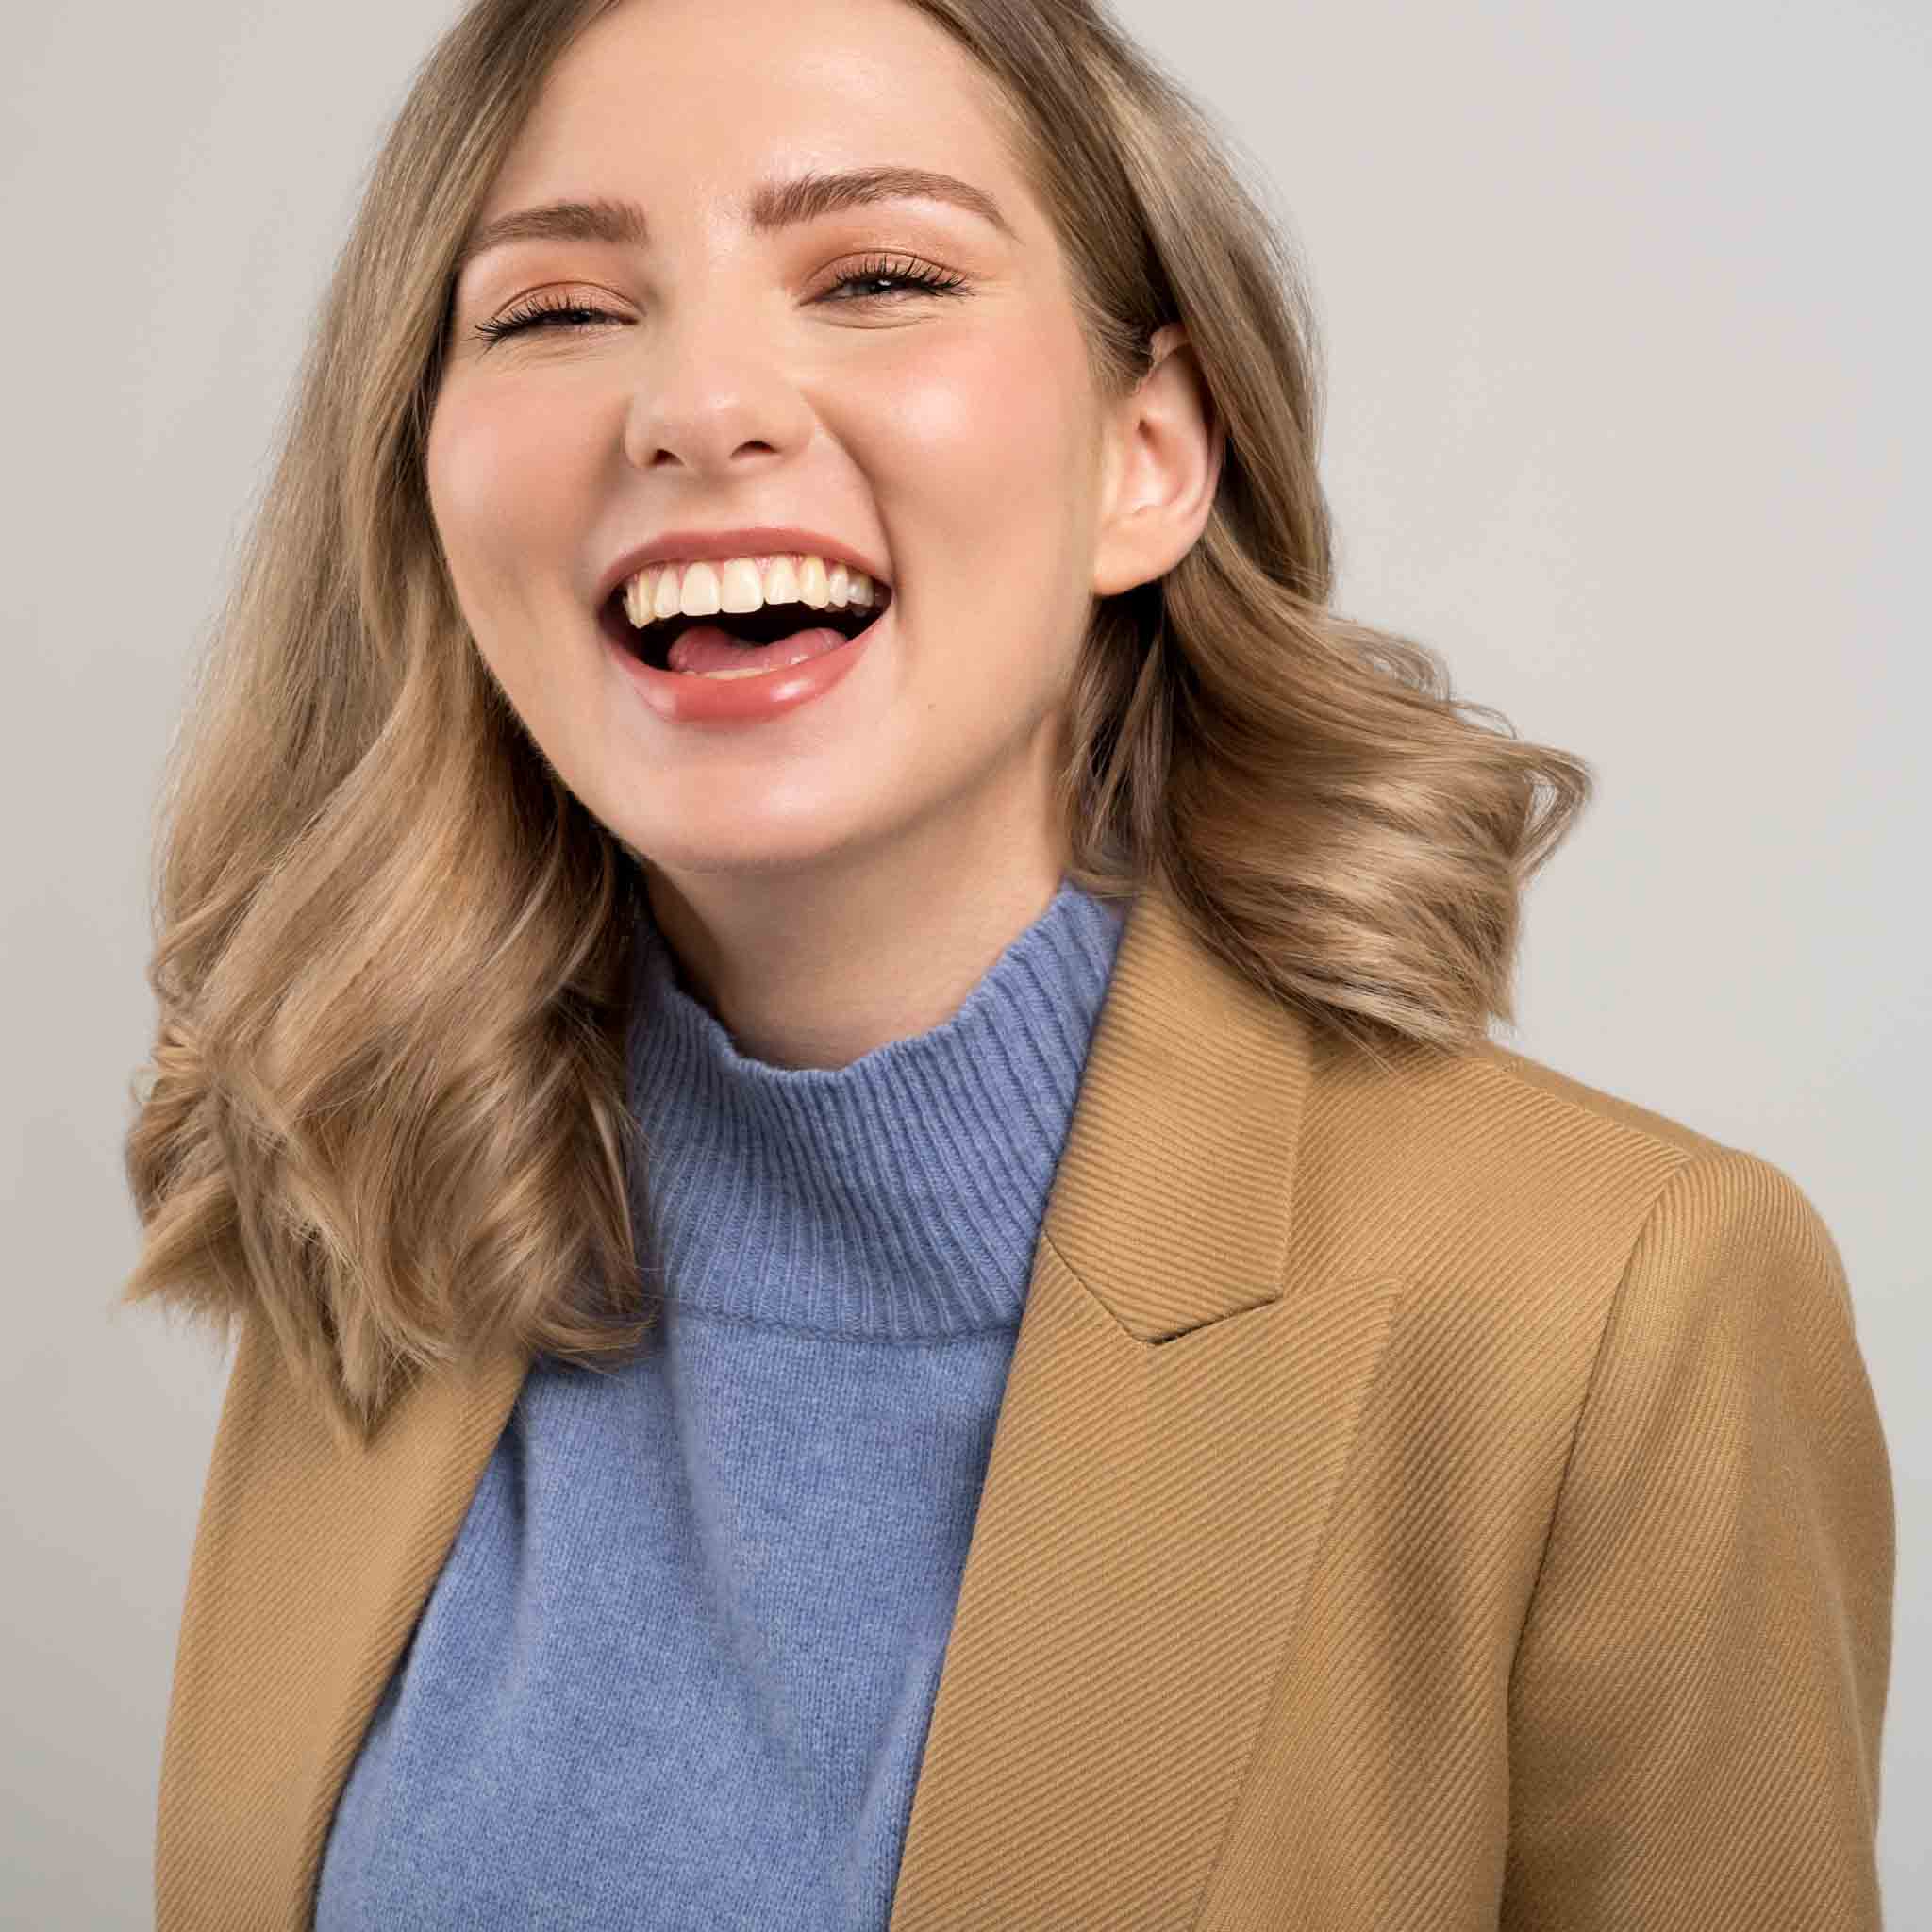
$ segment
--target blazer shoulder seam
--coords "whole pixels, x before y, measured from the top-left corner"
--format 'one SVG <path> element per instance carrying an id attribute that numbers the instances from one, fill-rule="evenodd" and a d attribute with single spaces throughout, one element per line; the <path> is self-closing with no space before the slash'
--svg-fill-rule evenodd
<path id="1" fill-rule="evenodd" d="M 1468 1056 L 1471 1066 L 1486 1078 L 1541 1097 L 1570 1113 L 1636 1139 L 1651 1149 L 1678 1155 L 1667 1171 L 1674 1175 L 1686 1162 L 1730 1153 L 1749 1153 L 1631 1098 L 1591 1085 L 1547 1064 L 1491 1041 Z"/>

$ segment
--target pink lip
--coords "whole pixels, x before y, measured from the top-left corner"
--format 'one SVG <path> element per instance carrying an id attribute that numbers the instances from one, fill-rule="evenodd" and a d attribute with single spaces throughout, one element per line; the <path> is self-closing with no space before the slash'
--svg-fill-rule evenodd
<path id="1" fill-rule="evenodd" d="M 649 564 L 673 561 L 706 560 L 791 553 L 813 554 L 864 572 L 876 582 L 890 583 L 875 562 L 826 535 L 792 526 L 755 526 L 721 531 L 680 530 L 666 532 L 657 539 L 625 553 L 605 572 L 596 599 L 599 609 L 636 573 Z"/>

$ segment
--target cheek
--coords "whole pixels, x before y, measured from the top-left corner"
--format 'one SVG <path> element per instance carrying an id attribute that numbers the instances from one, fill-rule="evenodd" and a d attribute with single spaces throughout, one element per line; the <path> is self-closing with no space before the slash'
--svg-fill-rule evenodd
<path id="1" fill-rule="evenodd" d="M 426 471 L 431 506 L 457 586 L 474 622 L 485 621 L 488 607 L 542 579 L 567 575 L 587 525 L 585 467 L 574 458 L 570 441 L 558 434 L 559 414 L 504 391 L 488 400 L 447 397 L 432 418 L 426 452 Z"/>
<path id="2" fill-rule="evenodd" d="M 888 391 L 891 458 L 887 504 L 902 515 L 901 536 L 914 541 L 929 561 L 937 550 L 947 579 L 972 591 L 974 604 L 984 608 L 1008 586 L 1036 612 L 1053 608 L 1040 599 L 1044 579 L 1072 565 L 1068 546 L 1078 541 L 1086 512 L 1088 421 L 1080 412 L 1084 374 L 1077 344 L 1061 341 L 1049 320 L 1015 316 L 1009 327 L 960 333 L 941 357 L 924 348 Z"/>

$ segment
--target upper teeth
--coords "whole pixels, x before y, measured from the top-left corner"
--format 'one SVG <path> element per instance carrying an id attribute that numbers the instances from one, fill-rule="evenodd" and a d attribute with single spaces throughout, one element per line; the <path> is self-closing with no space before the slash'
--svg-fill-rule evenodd
<path id="1" fill-rule="evenodd" d="M 754 611 L 767 604 L 801 602 L 813 608 L 870 607 L 890 597 L 890 588 L 841 561 L 830 564 L 816 555 L 783 554 L 774 556 L 647 566 L 629 579 L 624 587 L 625 608 L 635 628 L 676 615 L 699 616 Z"/>

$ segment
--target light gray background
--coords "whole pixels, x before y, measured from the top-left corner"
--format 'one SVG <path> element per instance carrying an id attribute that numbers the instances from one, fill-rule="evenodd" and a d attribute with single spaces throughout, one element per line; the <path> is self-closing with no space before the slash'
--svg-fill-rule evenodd
<path id="1" fill-rule="evenodd" d="M 1807 1189 L 1840 1243 L 1893 1457 L 1901 1541 L 1881 1835 L 1889 1924 L 1932 1924 L 1925 1733 L 1932 1443 L 1924 1396 L 1932 1265 L 1916 1212 L 1932 1178 L 1932 990 L 1928 933 L 1926 189 L 1932 178 L 1932 31 L 1924 0 L 1543 0 L 1442 7 L 1438 0 L 1122 0 L 1121 18 L 1201 93 L 1267 178 L 1306 248 L 1324 316 L 1332 381 L 1324 468 L 1341 535 L 1341 607 L 1442 649 L 1463 695 L 1597 764 L 1602 795 L 1530 895 L 1518 1049 L 1778 1163 Z M 454 0 L 333 0 L 325 8 L 201 0 L 167 8 L 24 8 L 5 36 L 5 439 L 6 852 L 0 986 L 13 1017 L 4 1091 L 6 1259 L 15 1334 L 1 1369 L 0 1920 L 43 1927 L 146 1925 L 158 1757 L 190 1548 L 226 1365 L 150 1314 L 110 1314 L 138 1246 L 119 1158 L 130 1077 L 151 1043 L 146 839 L 159 765 L 320 293 L 378 139 Z"/>

